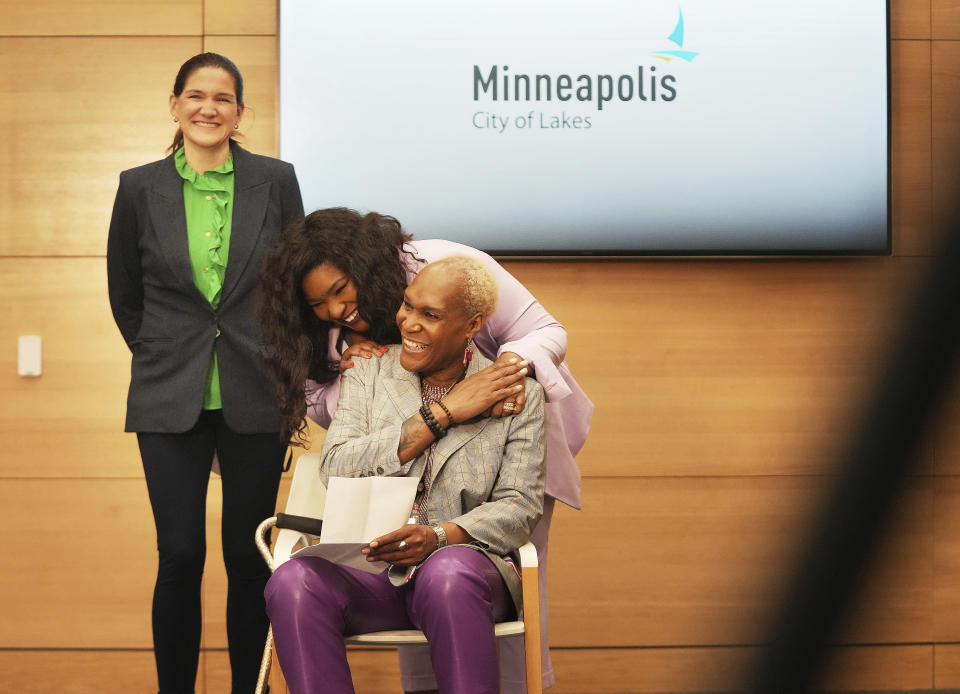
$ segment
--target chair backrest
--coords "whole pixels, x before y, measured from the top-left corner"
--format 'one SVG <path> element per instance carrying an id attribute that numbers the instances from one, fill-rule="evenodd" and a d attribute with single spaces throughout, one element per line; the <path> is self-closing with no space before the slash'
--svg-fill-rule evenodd
<path id="1" fill-rule="evenodd" d="M 325 502 L 326 490 L 319 473 L 321 458 L 319 453 L 302 454 L 296 463 L 285 512 L 288 514 L 322 519 Z M 309 545 L 312 537 L 291 529 L 282 529 L 278 532 L 273 551 L 273 570 L 289 559 L 290 555 L 299 544 Z"/>

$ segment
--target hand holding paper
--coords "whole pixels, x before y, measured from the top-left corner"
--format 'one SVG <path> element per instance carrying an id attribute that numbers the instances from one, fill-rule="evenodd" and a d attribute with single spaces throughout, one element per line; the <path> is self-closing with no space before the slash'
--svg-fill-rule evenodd
<path id="1" fill-rule="evenodd" d="M 331 561 L 374 573 L 382 572 L 388 566 L 383 562 L 368 562 L 359 550 L 373 539 L 397 529 L 407 521 L 415 496 L 418 479 L 413 477 L 375 477 L 353 478 L 331 477 L 328 483 L 321 535 L 318 543 L 297 552 L 292 556 L 320 556 Z"/>

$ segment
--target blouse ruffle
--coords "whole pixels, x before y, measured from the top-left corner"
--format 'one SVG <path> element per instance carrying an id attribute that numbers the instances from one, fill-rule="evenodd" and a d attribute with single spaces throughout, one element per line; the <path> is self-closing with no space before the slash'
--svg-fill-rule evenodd
<path id="1" fill-rule="evenodd" d="M 228 218 L 227 206 L 232 201 L 232 187 L 228 188 L 233 175 L 233 162 L 232 153 L 223 165 L 200 174 L 187 164 L 183 148 L 180 148 L 175 154 L 176 167 L 182 178 L 204 197 L 208 196 L 212 203 L 201 221 L 202 228 L 196 230 L 208 240 L 206 251 L 208 271 L 203 272 L 206 286 L 201 288 L 206 297 L 215 308 L 219 303 L 224 280 L 226 264 L 226 254 L 222 252 L 224 241 L 224 232 Z"/>

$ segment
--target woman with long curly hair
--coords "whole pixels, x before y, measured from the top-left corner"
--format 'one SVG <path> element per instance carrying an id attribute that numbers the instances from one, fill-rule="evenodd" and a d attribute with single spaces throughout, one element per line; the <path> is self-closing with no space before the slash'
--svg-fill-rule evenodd
<path id="1" fill-rule="evenodd" d="M 497 310 L 474 337 L 463 358 L 469 360 L 472 348 L 499 364 L 514 359 L 528 362 L 531 373 L 545 391 L 546 484 L 543 516 L 530 538 L 538 550 L 541 567 L 546 566 L 548 533 L 555 499 L 580 509 L 580 474 L 574 460 L 588 433 L 593 407 L 564 362 L 567 338 L 565 329 L 537 301 L 527 289 L 487 254 L 469 247 L 445 240 L 413 240 L 395 218 L 371 212 L 364 215 L 346 208 L 319 209 L 285 229 L 262 268 L 261 327 L 273 356 L 278 401 L 287 433 L 304 442 L 307 416 L 328 428 L 339 399 L 341 372 L 352 367 L 354 359 L 379 357 L 401 338 L 394 318 L 403 301 L 404 290 L 424 265 L 447 255 L 458 254 L 472 256 L 488 267 L 496 279 L 500 299 Z M 426 647 L 405 647 L 399 650 L 404 690 L 410 692 L 436 689 Z M 524 675 L 522 645 L 509 638 L 501 644 L 501 692 L 522 691 Z M 540 571 L 544 686 L 551 686 L 554 679 L 547 646 L 546 569 Z M 509 416 L 523 411 L 524 398 L 521 392 L 493 405 L 491 417 Z M 429 349 L 429 345 L 409 345 L 416 349 Z"/>

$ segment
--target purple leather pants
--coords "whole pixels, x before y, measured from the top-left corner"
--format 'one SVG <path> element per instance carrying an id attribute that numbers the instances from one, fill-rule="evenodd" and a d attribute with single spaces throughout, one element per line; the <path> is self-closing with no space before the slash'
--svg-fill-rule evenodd
<path id="1" fill-rule="evenodd" d="M 445 694 L 497 694 L 499 687 L 498 651 L 492 624 L 510 618 L 515 609 L 497 568 L 480 552 L 466 547 L 449 547 L 427 558 L 411 583 L 395 588 L 384 573 L 374 575 L 314 557 L 290 560 L 277 569 L 265 588 L 267 611 L 273 627 L 277 655 L 290 691 L 294 694 L 350 694 L 354 693 L 343 636 L 370 631 L 419 628 L 427 635 L 439 691 Z"/>

